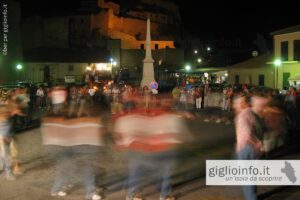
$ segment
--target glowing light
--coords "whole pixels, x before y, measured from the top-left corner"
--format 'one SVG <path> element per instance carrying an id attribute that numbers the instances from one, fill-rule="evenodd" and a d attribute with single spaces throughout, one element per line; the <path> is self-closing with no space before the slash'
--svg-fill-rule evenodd
<path id="1" fill-rule="evenodd" d="M 208 78 L 208 73 L 204 73 L 204 77 Z"/>
<path id="2" fill-rule="evenodd" d="M 117 62 L 115 61 L 111 63 L 113 64 L 111 65 L 116 66 L 117 64 Z"/>
<path id="3" fill-rule="evenodd" d="M 87 66 L 86 69 L 87 71 L 91 71 L 93 69 L 89 66 Z"/>
<path id="4" fill-rule="evenodd" d="M 21 70 L 23 68 L 21 64 L 19 64 L 16 66 L 17 70 Z"/>
<path id="5" fill-rule="evenodd" d="M 196 50 L 193 52 L 196 54 L 199 52 Z"/>
<path id="6" fill-rule="evenodd" d="M 278 59 L 274 61 L 275 66 L 280 66 L 282 64 L 281 60 Z"/>
<path id="7" fill-rule="evenodd" d="M 211 47 L 207 47 L 207 51 L 211 51 Z"/>
<path id="8" fill-rule="evenodd" d="M 191 71 L 191 66 L 190 65 L 186 65 L 185 68 L 185 70 L 189 71 L 190 69 Z"/>
<path id="9" fill-rule="evenodd" d="M 252 51 L 252 55 L 253 57 L 257 57 L 258 55 L 258 51 Z"/>
<path id="10" fill-rule="evenodd" d="M 109 71 L 110 70 L 110 66 L 109 68 L 108 65 L 105 63 L 100 63 L 96 64 L 96 69 L 100 71 Z"/>
<path id="11" fill-rule="evenodd" d="M 228 73 L 225 73 L 225 77 L 229 76 L 228 75 Z"/>
<path id="12" fill-rule="evenodd" d="M 201 63 L 203 61 L 201 60 L 203 59 L 199 58 L 197 59 L 198 63 Z"/>

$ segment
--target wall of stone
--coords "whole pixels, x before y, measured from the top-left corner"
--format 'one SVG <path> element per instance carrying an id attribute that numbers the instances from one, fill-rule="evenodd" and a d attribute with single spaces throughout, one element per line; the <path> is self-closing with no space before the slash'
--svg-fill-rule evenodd
<path id="1" fill-rule="evenodd" d="M 108 11 L 103 10 L 103 11 L 96 15 L 92 15 L 91 18 L 91 25 L 92 29 L 98 29 L 102 35 L 108 35 L 107 30 L 108 32 Z"/>
<path id="2" fill-rule="evenodd" d="M 141 49 L 141 45 L 143 44 L 145 49 L 146 48 L 146 44 L 145 41 L 139 41 L 137 40 L 132 36 L 119 31 L 112 30 L 108 30 L 108 36 L 109 34 L 111 38 L 117 39 L 121 39 L 121 48 L 124 49 Z M 153 41 L 152 39 L 151 44 L 151 49 L 155 49 L 156 45 L 158 45 L 158 49 L 171 48 L 175 48 L 174 43 L 174 41 Z"/>
<path id="3" fill-rule="evenodd" d="M 119 17 L 115 15 L 110 11 L 109 14 L 109 21 L 108 28 L 113 30 L 123 32 L 135 37 L 137 34 L 141 34 L 140 35 L 141 40 L 145 40 L 146 36 L 146 21 L 144 20 L 129 18 Z M 156 23 L 151 22 L 151 34 L 152 36 L 156 36 L 158 32 L 158 27 L 160 26 Z"/>

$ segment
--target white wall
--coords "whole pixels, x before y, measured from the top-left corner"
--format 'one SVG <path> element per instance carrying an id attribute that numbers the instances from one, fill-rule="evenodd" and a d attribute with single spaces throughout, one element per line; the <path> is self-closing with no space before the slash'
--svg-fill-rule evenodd
<path id="1" fill-rule="evenodd" d="M 272 88 L 274 88 L 275 80 L 274 81 L 274 76 L 275 70 L 272 68 L 258 68 L 254 69 L 229 69 L 228 72 L 228 81 L 230 84 L 234 84 L 235 82 L 235 76 L 238 75 L 239 75 L 239 83 L 242 84 L 249 84 L 249 77 L 251 77 L 252 83 L 254 85 L 259 85 L 259 75 L 264 75 L 264 86 Z"/>

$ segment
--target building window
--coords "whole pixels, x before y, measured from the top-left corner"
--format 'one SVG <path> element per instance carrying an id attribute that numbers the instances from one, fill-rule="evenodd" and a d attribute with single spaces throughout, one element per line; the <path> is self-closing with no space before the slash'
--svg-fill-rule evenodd
<path id="1" fill-rule="evenodd" d="M 239 84 L 239 75 L 235 75 L 235 84 Z"/>
<path id="2" fill-rule="evenodd" d="M 74 70 L 74 66 L 73 65 L 69 65 L 68 67 L 68 71 L 71 72 Z"/>
<path id="3" fill-rule="evenodd" d="M 259 81 L 258 85 L 260 86 L 264 86 L 265 79 L 264 75 L 259 75 L 259 78 L 258 76 Z"/>
<path id="4" fill-rule="evenodd" d="M 288 41 L 283 41 L 285 42 L 281 42 L 281 60 L 283 61 L 287 61 L 288 59 Z"/>
<path id="5" fill-rule="evenodd" d="M 159 48 L 159 44 L 155 44 L 155 49 L 157 50 Z"/>
<path id="6" fill-rule="evenodd" d="M 295 40 L 294 43 L 294 60 L 300 61 L 300 40 Z"/>
<path id="7" fill-rule="evenodd" d="M 144 44 L 141 44 L 140 47 L 140 49 L 144 50 Z"/>

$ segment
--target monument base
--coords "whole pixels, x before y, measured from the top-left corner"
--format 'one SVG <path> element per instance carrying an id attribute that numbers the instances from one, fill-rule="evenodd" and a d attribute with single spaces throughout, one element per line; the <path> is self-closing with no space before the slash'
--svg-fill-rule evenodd
<path id="1" fill-rule="evenodd" d="M 149 84 L 154 81 L 153 77 L 143 77 L 142 81 L 141 82 L 141 87 L 147 86 L 149 89 Z"/>

